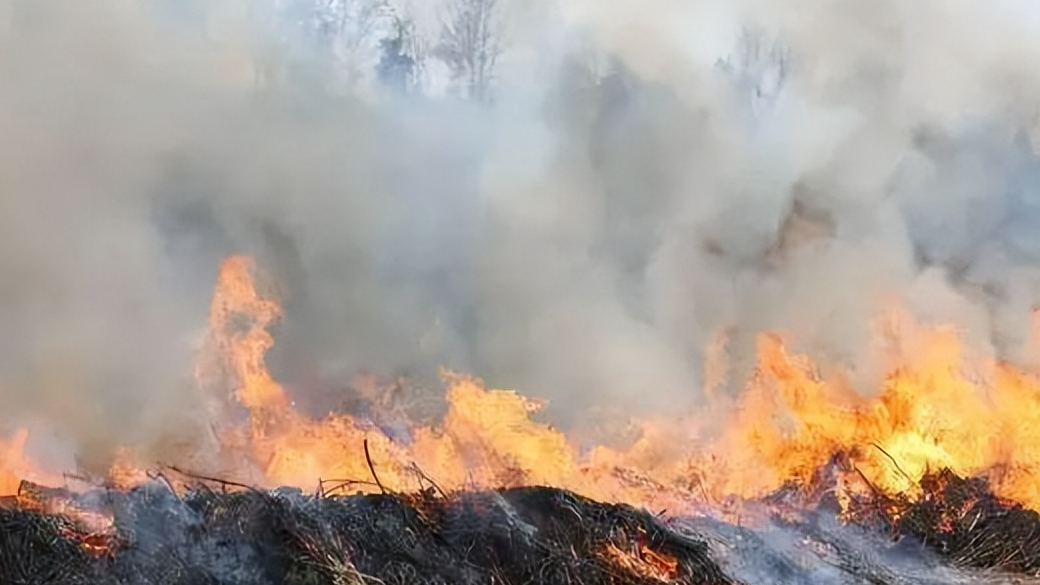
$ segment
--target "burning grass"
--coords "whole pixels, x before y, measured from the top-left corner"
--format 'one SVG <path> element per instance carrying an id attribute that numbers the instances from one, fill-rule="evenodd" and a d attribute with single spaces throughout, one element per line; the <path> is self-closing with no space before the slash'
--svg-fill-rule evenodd
<path id="1" fill-rule="evenodd" d="M 876 524 L 898 537 L 910 537 L 948 559 L 954 565 L 1036 575 L 1040 575 L 1040 514 L 1021 505 L 994 495 L 987 480 L 983 478 L 961 478 L 947 468 L 938 472 L 926 474 L 920 482 L 921 496 L 913 497 L 903 494 L 890 495 L 874 492 L 868 497 L 855 497 L 849 502 L 846 516 L 854 522 Z"/>
<path id="2" fill-rule="evenodd" d="M 916 350 L 893 349 L 894 368 L 878 398 L 862 397 L 840 383 L 823 379 L 809 358 L 790 353 L 779 336 L 762 336 L 756 370 L 744 394 L 699 413 L 643 421 L 629 446 L 579 449 L 573 437 L 530 417 L 543 404 L 512 392 L 486 389 L 477 379 L 447 375 L 446 411 L 437 420 L 420 423 L 400 402 L 404 391 L 396 385 L 386 392 L 377 381 L 361 379 L 357 389 L 367 408 L 314 420 L 293 408 L 292 394 L 267 371 L 265 353 L 275 341 L 267 328 L 281 315 L 277 303 L 259 292 L 253 260 L 234 256 L 224 263 L 211 309 L 209 335 L 195 375 L 200 390 L 248 411 L 248 424 L 214 429 L 220 446 L 215 469 L 265 487 L 309 485 L 317 477 L 374 477 L 365 494 L 341 495 L 342 485 L 310 497 L 293 488 L 261 491 L 239 484 L 232 493 L 195 487 L 186 491 L 148 477 L 131 448 L 121 453 L 107 478 L 122 488 L 76 494 L 22 483 L 17 495 L 0 505 L 0 583 L 157 583 L 161 584 L 558 583 L 730 583 L 702 540 L 624 503 L 682 513 L 754 500 L 777 511 L 804 510 L 830 498 L 824 509 L 884 535 L 918 541 L 956 565 L 1040 575 L 1040 514 L 1035 478 L 1040 462 L 1034 449 L 1040 377 L 991 363 L 989 387 L 965 373 L 963 349 L 955 333 L 916 327 L 891 334 L 895 340 L 915 340 Z M 0 445 L 0 494 L 9 493 L 23 476 L 49 480 L 24 457 L 25 431 Z M 926 471 L 950 466 L 992 481 Z M 1018 471 L 1004 476 L 992 472 L 1003 461 Z M 713 433 L 709 419 L 716 415 L 726 422 Z M 441 487 L 426 488 L 429 472 Z M 345 447 L 364 444 L 364 454 Z"/>

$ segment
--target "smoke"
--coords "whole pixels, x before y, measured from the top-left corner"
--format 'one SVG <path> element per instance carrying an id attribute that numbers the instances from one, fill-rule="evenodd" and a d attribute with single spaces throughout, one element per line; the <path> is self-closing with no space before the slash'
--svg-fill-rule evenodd
<path id="1" fill-rule="evenodd" d="M 286 315 L 271 362 L 289 382 L 308 372 L 344 384 L 358 368 L 421 372 L 443 365 L 472 371 L 494 383 L 549 397 L 565 413 L 608 402 L 646 411 L 696 403 L 702 392 L 704 347 L 726 333 L 731 361 L 730 390 L 737 391 L 753 357 L 755 333 L 768 329 L 788 330 L 797 348 L 850 368 L 866 393 L 877 375 L 871 321 L 896 299 L 924 318 L 962 324 L 975 347 L 1021 361 L 1034 360 L 1026 316 L 1038 294 L 1039 165 L 1028 140 L 1037 106 L 1037 11 L 1012 2 L 719 2 L 559 0 L 508 12 L 494 104 L 485 106 L 444 98 L 406 98 L 356 90 L 325 91 L 329 65 L 291 54 L 310 71 L 278 90 L 256 89 L 251 57 L 279 57 L 234 2 L 181 2 L 179 12 L 156 10 L 157 2 L 11 1 L 0 56 L 0 291 L 0 418 L 6 423 L 43 425 L 85 454 L 106 453 L 116 444 L 167 445 L 196 436 L 207 415 L 190 379 L 191 363 L 221 256 L 241 252 L 257 255 L 284 283 Z"/>

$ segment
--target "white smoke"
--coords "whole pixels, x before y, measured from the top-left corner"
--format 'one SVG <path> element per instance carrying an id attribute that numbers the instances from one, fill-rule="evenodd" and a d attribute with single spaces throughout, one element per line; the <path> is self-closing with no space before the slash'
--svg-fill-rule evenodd
<path id="1" fill-rule="evenodd" d="M 334 59 L 272 89 L 256 88 L 253 65 L 290 56 L 231 1 L 196 6 L 210 16 L 208 34 L 130 0 L 11 2 L 0 61 L 0 268 L 5 275 L 0 302 L 0 415 L 9 423 L 41 417 L 81 446 L 164 440 L 191 421 L 190 338 L 202 325 L 220 256 L 237 252 L 256 254 L 286 282 L 288 294 L 275 362 L 289 379 L 304 365 L 344 379 L 357 369 L 458 367 L 578 410 L 603 400 L 641 410 L 696 403 L 701 392 L 703 350 L 720 332 L 730 331 L 735 392 L 752 356 L 755 333 L 768 329 L 788 330 L 796 347 L 855 369 L 865 392 L 872 390 L 871 319 L 896 298 L 927 319 L 961 323 L 977 346 L 1023 362 L 1032 359 L 1027 311 L 1037 300 L 1038 163 L 1028 141 L 1037 110 L 1038 12 L 1022 3 L 825 1 L 719 2 L 562 0 L 508 7 L 493 105 L 390 96 L 377 87 L 322 83 L 337 71 Z"/>

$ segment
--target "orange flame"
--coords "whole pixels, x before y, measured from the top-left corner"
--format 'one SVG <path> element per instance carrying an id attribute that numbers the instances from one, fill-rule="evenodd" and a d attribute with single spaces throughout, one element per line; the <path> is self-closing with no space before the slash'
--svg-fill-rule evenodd
<path id="1" fill-rule="evenodd" d="M 244 440 L 253 459 L 261 464 L 268 483 L 312 487 L 319 478 L 377 481 L 384 489 L 409 490 L 419 486 L 418 469 L 445 489 L 493 485 L 546 484 L 566 487 L 590 496 L 648 505 L 692 506 L 694 500 L 722 501 L 728 496 L 761 497 L 789 482 L 806 484 L 836 454 L 841 453 L 876 489 L 911 493 L 927 470 L 946 466 L 963 475 L 990 474 L 1000 495 L 1040 508 L 1040 494 L 1032 481 L 1040 459 L 1027 448 L 1040 428 L 1040 385 L 1036 379 L 1005 364 L 967 361 L 958 333 L 950 328 L 928 328 L 898 313 L 886 321 L 892 368 L 875 397 L 861 396 L 839 380 L 823 380 L 808 357 L 790 354 L 777 334 L 760 336 L 756 372 L 734 404 L 719 398 L 703 412 L 674 420 L 642 421 L 643 437 L 624 452 L 600 446 L 583 457 L 564 433 L 529 418 L 540 405 L 513 392 L 485 389 L 477 379 L 447 374 L 449 411 L 438 428 L 415 428 L 409 446 L 394 442 L 383 433 L 343 414 L 315 422 L 290 412 L 283 389 L 268 374 L 262 358 L 273 342 L 264 328 L 279 315 L 276 303 L 259 295 L 250 276 L 254 268 L 246 258 L 230 258 L 222 269 L 211 317 L 218 350 L 228 356 L 236 375 L 238 399 L 252 410 L 262 406 L 280 411 L 280 426 Z M 720 435 L 711 438 L 694 432 L 722 414 L 729 418 Z M 229 326 L 232 315 L 253 315 L 243 335 Z"/>
<path id="2" fill-rule="evenodd" d="M 287 403 L 282 387 L 271 377 L 264 362 L 264 355 L 275 343 L 268 329 L 281 315 L 281 310 L 277 303 L 258 292 L 255 280 L 257 269 L 255 262 L 250 257 L 234 256 L 224 260 L 219 273 L 216 290 L 210 309 L 210 346 L 204 356 L 208 360 L 201 363 L 197 374 L 203 378 L 214 368 L 226 368 L 236 381 L 235 396 L 246 408 L 284 407 Z M 224 361 L 215 366 L 210 360 Z"/>
<path id="3" fill-rule="evenodd" d="M 679 575 L 677 559 L 668 555 L 654 551 L 642 543 L 638 543 L 629 551 L 624 550 L 612 543 L 606 546 L 603 554 L 615 565 L 626 568 L 634 573 L 650 579 L 666 583 L 675 582 Z"/>
<path id="4" fill-rule="evenodd" d="M 7 439 L 0 437 L 0 496 L 13 496 L 17 494 L 23 480 L 27 479 L 44 484 L 56 484 L 62 480 L 61 474 L 39 468 L 25 452 L 26 446 L 30 438 L 30 431 L 25 428 L 19 428 Z"/>
<path id="5" fill-rule="evenodd" d="M 17 430 L 11 438 L 5 441 L 0 439 L 0 495 L 12 495 L 17 493 L 22 477 L 31 470 L 31 466 L 23 453 L 29 434 L 27 429 L 22 428 Z"/>
<path id="6" fill-rule="evenodd" d="M 665 419 L 635 421 L 643 433 L 627 450 L 599 446 L 584 454 L 564 432 L 530 418 L 541 404 L 510 391 L 487 389 L 474 378 L 445 373 L 449 410 L 438 426 L 410 427 L 410 442 L 395 441 L 367 422 L 341 413 L 316 421 L 294 411 L 285 389 L 268 373 L 264 356 L 274 343 L 269 327 L 282 315 L 277 302 L 259 291 L 257 266 L 249 257 L 228 257 L 221 268 L 211 308 L 209 342 L 196 371 L 200 385 L 229 392 L 250 412 L 253 423 L 246 428 L 221 428 L 225 451 L 245 458 L 220 462 L 223 477 L 254 483 L 328 489 L 411 491 L 434 481 L 439 489 L 536 484 L 564 487 L 594 498 L 689 512 L 704 504 L 721 509 L 734 498 L 761 498 L 789 483 L 809 485 L 836 456 L 843 462 L 838 474 L 851 472 L 874 489 L 913 494 L 926 471 L 947 467 L 959 474 L 988 477 L 998 495 L 1040 510 L 1040 450 L 1030 448 L 1040 440 L 1040 379 L 1023 369 L 971 355 L 955 329 L 923 325 L 897 312 L 886 317 L 880 338 L 887 342 L 888 373 L 874 395 L 859 394 L 843 379 L 824 378 L 810 358 L 790 352 L 780 334 L 760 335 L 756 369 L 736 399 L 713 392 L 703 410 Z M 0 446 L 0 493 L 11 493 L 32 467 L 21 454 L 27 437 L 23 432 Z M 707 348 L 710 388 L 718 389 L 724 368 L 721 346 Z M 114 472 L 126 484 L 141 476 L 131 453 L 123 453 Z M 845 490 L 860 489 L 854 481 L 840 481 Z"/>

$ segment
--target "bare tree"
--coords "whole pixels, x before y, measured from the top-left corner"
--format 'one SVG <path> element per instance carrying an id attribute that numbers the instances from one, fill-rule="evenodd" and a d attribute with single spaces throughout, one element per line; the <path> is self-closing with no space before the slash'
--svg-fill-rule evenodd
<path id="1" fill-rule="evenodd" d="M 418 32 L 413 16 L 388 5 L 387 10 L 391 24 L 392 34 L 380 42 L 383 49 L 383 55 L 377 67 L 380 78 L 385 84 L 402 93 L 409 94 L 421 92 L 423 84 L 428 51 L 425 38 Z"/>
<path id="2" fill-rule="evenodd" d="M 337 79 L 346 81 L 349 87 L 359 80 L 365 58 L 374 56 L 376 45 L 374 37 L 387 17 L 384 0 L 249 0 L 252 14 L 259 32 L 256 45 L 256 62 L 257 82 L 270 86 L 282 85 L 288 76 L 313 78 L 312 82 L 327 85 Z"/>
<path id="3" fill-rule="evenodd" d="M 789 49 L 775 38 L 769 38 L 763 30 L 746 26 L 742 31 L 737 43 L 736 54 L 719 62 L 719 66 L 726 72 L 734 77 L 740 89 L 749 92 L 753 110 L 757 112 L 764 106 L 774 101 L 781 93 L 786 83 L 791 67 L 791 57 Z"/>
<path id="4" fill-rule="evenodd" d="M 331 68 L 330 74 L 334 73 L 346 82 L 349 87 L 353 87 L 360 81 L 367 60 L 374 57 L 377 47 L 375 37 L 388 18 L 387 6 L 384 0 L 308 0 L 312 5 L 312 23 L 310 33 L 315 41 L 319 59 L 325 61 Z"/>
<path id="5" fill-rule="evenodd" d="M 502 25 L 500 11 L 500 0 L 448 0 L 447 13 L 442 23 L 439 42 L 434 54 L 446 64 L 464 96 L 471 100 L 485 102 L 491 100 L 491 88 L 496 62 L 502 51 Z"/>
<path id="6" fill-rule="evenodd" d="M 360 49 L 370 42 L 379 26 L 388 16 L 388 5 L 382 0 L 319 0 L 325 4 L 318 7 L 318 20 L 319 34 L 329 39 L 341 49 L 351 51 Z"/>

